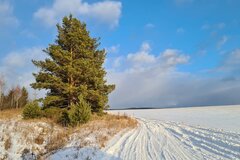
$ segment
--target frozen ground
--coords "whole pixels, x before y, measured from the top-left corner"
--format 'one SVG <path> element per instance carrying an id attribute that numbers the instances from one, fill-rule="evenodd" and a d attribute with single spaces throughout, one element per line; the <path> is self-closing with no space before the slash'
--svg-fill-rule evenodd
<path id="1" fill-rule="evenodd" d="M 75 148 L 68 148 L 60 150 L 48 158 L 51 159 L 83 159 L 83 158 L 95 160 L 103 159 L 104 160 L 142 160 L 151 159 L 155 160 L 159 159 L 164 160 L 170 160 L 174 159 L 181 160 L 206 160 L 204 159 L 212 160 L 219 159 L 221 160 L 240 159 L 240 134 L 239 130 L 240 116 L 240 106 L 226 106 L 224 107 L 184 108 L 178 109 L 139 110 L 111 111 L 115 113 L 122 112 L 138 117 L 139 122 L 139 126 L 135 129 L 128 132 L 122 135 L 120 134 L 116 136 L 110 141 L 106 147 L 100 150 L 96 149 L 88 148 L 79 149 Z"/>

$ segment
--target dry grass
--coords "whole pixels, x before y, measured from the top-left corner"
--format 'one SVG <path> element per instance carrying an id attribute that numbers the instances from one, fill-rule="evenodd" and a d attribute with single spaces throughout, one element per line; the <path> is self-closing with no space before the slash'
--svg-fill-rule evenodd
<path id="1" fill-rule="evenodd" d="M 9 109 L 0 111 L 0 119 L 4 119 L 2 120 L 6 119 L 10 119 L 15 118 L 22 114 L 22 110 L 24 109 L 20 108 L 22 109 Z"/>
<path id="2" fill-rule="evenodd" d="M 99 116 L 95 114 L 93 115 L 92 115 L 91 119 L 88 123 L 80 125 L 76 127 L 72 128 L 71 127 L 65 128 L 58 126 L 56 126 L 61 128 L 61 129 L 57 134 L 51 135 L 48 137 L 48 141 L 46 146 L 45 147 L 45 148 L 47 152 L 46 153 L 42 153 L 40 157 L 57 150 L 64 147 L 68 142 L 71 138 L 70 137 L 74 135 L 76 141 L 79 141 L 80 143 L 79 147 L 91 146 L 91 142 L 88 141 L 86 137 L 87 137 L 91 134 L 92 134 L 96 136 L 96 142 L 98 143 L 99 147 L 105 147 L 106 142 L 115 135 L 125 129 L 131 129 L 136 127 L 137 126 L 137 122 L 136 120 L 125 115 L 120 115 L 104 114 L 103 116 Z"/>
<path id="3" fill-rule="evenodd" d="M 10 149 L 12 145 L 10 137 L 8 137 L 4 144 L 5 150 L 6 150 Z"/>
<path id="4" fill-rule="evenodd" d="M 137 127 L 137 122 L 135 119 L 131 118 L 126 115 L 120 115 L 106 114 L 102 116 L 99 116 L 95 114 L 91 117 L 91 120 L 87 123 L 82 125 L 78 127 L 80 133 L 85 131 L 85 134 L 86 136 L 91 133 L 95 134 L 96 133 L 105 133 L 103 134 L 96 134 L 97 136 L 96 138 L 98 143 L 100 147 L 105 147 L 106 142 L 115 135 L 125 129 L 132 129 L 136 127 Z M 89 145 L 87 144 L 83 144 L 83 146 Z"/>
<path id="5" fill-rule="evenodd" d="M 51 152 L 55 150 L 57 150 L 63 147 L 64 147 L 64 146 L 67 142 L 69 134 L 68 136 L 68 132 L 67 132 L 59 131 L 61 132 L 56 133 L 58 134 L 52 135 L 48 138 L 48 143 L 45 148 L 47 152 L 47 153 Z"/>
<path id="6" fill-rule="evenodd" d="M 45 118 L 24 120 L 20 118 L 15 118 L 20 116 L 22 112 L 22 109 L 15 109 L 13 110 L 8 110 L 0 111 L 0 120 L 7 121 L 5 122 L 15 126 L 10 132 L 20 133 L 24 140 L 25 139 L 27 144 L 29 144 L 30 149 L 40 157 L 47 154 L 64 147 L 66 144 L 71 143 L 72 138 L 74 138 L 73 141 L 78 143 L 77 145 L 80 147 L 90 146 L 96 144 L 100 147 L 105 147 L 107 141 L 117 134 L 124 130 L 135 128 L 138 125 L 136 120 L 125 115 L 119 115 L 105 114 L 101 116 L 93 114 L 89 122 L 85 124 L 80 125 L 74 128 L 70 127 L 65 128 L 55 123 L 53 120 Z M 7 150 L 12 146 L 10 137 L 5 140 L 5 149 Z M 88 139 L 91 134 L 95 137 L 95 141 L 92 142 Z M 8 121 L 12 118 L 15 121 Z M 31 148 L 31 146 L 35 148 Z"/>
<path id="7" fill-rule="evenodd" d="M 21 119 L 20 121 L 28 123 L 36 123 L 41 122 L 49 124 L 52 126 L 57 126 L 62 127 L 53 120 L 48 118 L 42 117 L 41 118 L 31 119 Z"/>
<path id="8" fill-rule="evenodd" d="M 104 128 L 109 129 L 113 128 L 119 131 L 126 128 L 135 128 L 137 126 L 137 122 L 136 120 L 132 118 L 127 116 L 128 115 L 120 115 L 106 114 L 103 116 L 99 116 L 95 114 L 96 115 L 93 115 L 89 123 L 83 125 L 82 127 L 91 126 L 95 126 L 99 125 Z"/>

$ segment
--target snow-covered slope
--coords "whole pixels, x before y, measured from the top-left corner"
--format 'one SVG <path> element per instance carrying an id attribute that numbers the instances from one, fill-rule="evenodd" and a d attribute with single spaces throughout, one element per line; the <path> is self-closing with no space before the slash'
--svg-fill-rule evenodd
<path id="1" fill-rule="evenodd" d="M 25 157 L 29 155 L 31 155 L 31 157 L 36 157 L 35 154 L 38 154 L 47 152 L 50 147 L 52 139 L 53 140 L 58 139 L 58 142 L 62 140 L 55 136 L 62 134 L 60 133 L 62 132 L 59 127 L 53 126 L 51 124 L 44 122 L 33 122 L 23 121 L 21 120 L 21 116 L 20 116 L 13 119 L 5 120 L 0 120 L 0 159 L 3 160 L 17 160 L 22 158 L 20 157 Z"/>
<path id="2" fill-rule="evenodd" d="M 227 106 L 223 107 L 214 107 L 170 109 L 132 110 L 110 111 L 113 113 L 125 113 L 129 115 L 133 115 L 138 118 L 139 124 L 137 128 L 122 134 L 117 135 L 108 143 L 106 147 L 100 150 L 95 148 L 68 148 L 60 150 L 48 158 L 53 160 L 61 158 L 62 159 L 82 159 L 87 158 L 93 160 L 152 160 L 176 160 L 213 160 L 220 159 L 225 160 L 240 159 L 240 106 Z"/>
<path id="3" fill-rule="evenodd" d="M 115 134 L 124 133 L 132 128 L 136 127 L 137 123 L 136 120 L 125 116 L 106 115 L 102 116 L 93 115 L 91 120 L 87 123 L 80 126 L 74 128 L 68 127 L 69 128 L 62 127 L 58 125 L 49 119 L 41 118 L 43 119 L 37 119 L 23 120 L 21 115 L 21 111 L 10 110 L 8 111 L 4 111 L 0 113 L 0 160 L 22 160 L 20 159 L 28 160 L 36 158 L 38 159 L 40 158 L 45 159 L 51 154 L 56 151 L 58 152 L 62 152 L 62 154 L 74 152 L 73 157 L 76 157 L 78 153 L 84 156 L 88 157 L 89 154 L 97 152 L 102 156 L 106 157 L 107 155 L 97 148 L 104 147 L 108 140 L 114 136 Z M 56 154 L 57 159 L 61 158 L 61 154 Z M 66 155 L 72 159 L 71 155 Z"/>

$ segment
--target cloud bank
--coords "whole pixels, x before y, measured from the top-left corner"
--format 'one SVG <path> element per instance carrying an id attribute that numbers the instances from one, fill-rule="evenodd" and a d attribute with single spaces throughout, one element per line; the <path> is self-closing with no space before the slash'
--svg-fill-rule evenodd
<path id="1" fill-rule="evenodd" d="M 217 76 L 213 78 L 209 76 L 202 76 L 198 74 L 191 73 L 180 71 L 176 68 L 180 65 L 186 64 L 190 61 L 190 57 L 178 50 L 174 49 L 167 49 L 157 56 L 151 53 L 151 48 L 149 44 L 143 43 L 138 52 L 129 54 L 122 60 L 121 66 L 128 66 L 120 71 L 116 69 L 109 71 L 108 78 L 108 82 L 116 84 L 116 89 L 110 96 L 110 104 L 112 108 L 146 107 L 171 107 L 216 105 L 239 104 L 240 100 L 239 94 L 240 92 L 240 80 L 238 77 L 232 78 L 227 76 L 232 75 L 234 69 L 234 76 L 237 69 L 240 69 L 240 64 L 238 60 L 240 57 L 240 51 L 236 50 L 229 54 L 221 65 L 212 72 L 207 74 L 217 74 L 221 71 L 221 76 Z M 224 69 L 225 73 L 222 72 Z"/>

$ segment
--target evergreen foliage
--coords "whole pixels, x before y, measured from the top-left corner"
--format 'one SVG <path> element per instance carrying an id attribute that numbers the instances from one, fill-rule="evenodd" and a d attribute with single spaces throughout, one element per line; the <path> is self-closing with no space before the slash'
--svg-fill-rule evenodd
<path id="1" fill-rule="evenodd" d="M 72 106 L 71 107 L 70 114 L 70 118 L 71 122 L 73 125 L 77 125 L 81 123 L 85 123 L 90 119 L 91 115 L 91 108 L 89 104 L 82 98 L 84 97 L 80 95 L 78 98 L 78 103 L 77 103 Z"/>
<path id="2" fill-rule="evenodd" d="M 105 50 L 98 49 L 100 44 L 98 39 L 90 37 L 90 32 L 87 30 L 86 25 L 71 15 L 63 18 L 61 25 L 57 24 L 58 33 L 57 38 L 54 44 L 50 44 L 44 51 L 48 56 L 44 61 L 39 61 L 33 60 L 34 65 L 40 68 L 40 72 L 34 74 L 36 82 L 30 85 L 35 89 L 47 89 L 48 91 L 47 95 L 43 102 L 45 108 L 53 107 L 70 108 L 70 106 L 75 106 L 78 100 L 78 96 L 82 95 L 85 100 L 90 104 L 92 112 L 101 112 L 107 108 L 108 96 L 109 93 L 115 89 L 115 85 L 107 85 L 105 78 L 106 72 L 103 67 L 103 65 L 106 55 Z"/>
<path id="3" fill-rule="evenodd" d="M 37 118 L 41 117 L 41 108 L 39 106 L 37 101 L 32 101 L 34 102 L 30 102 L 27 104 L 26 105 L 23 110 L 23 118 L 26 119 Z"/>
<path id="4" fill-rule="evenodd" d="M 61 111 L 63 110 L 57 107 L 50 107 L 52 108 L 47 108 L 42 110 L 42 115 L 43 117 L 51 119 L 56 122 L 60 119 L 61 116 L 63 111 Z"/>
<path id="5" fill-rule="evenodd" d="M 63 112 L 62 112 L 60 117 L 58 121 L 58 124 L 59 122 L 62 126 L 66 127 L 70 125 L 71 120 L 69 116 L 69 112 L 68 114 L 67 110 L 63 110 Z"/>
<path id="6" fill-rule="evenodd" d="M 25 87 L 23 87 L 21 91 L 21 97 L 19 99 L 19 105 L 20 107 L 24 107 L 28 102 L 28 93 Z"/>

